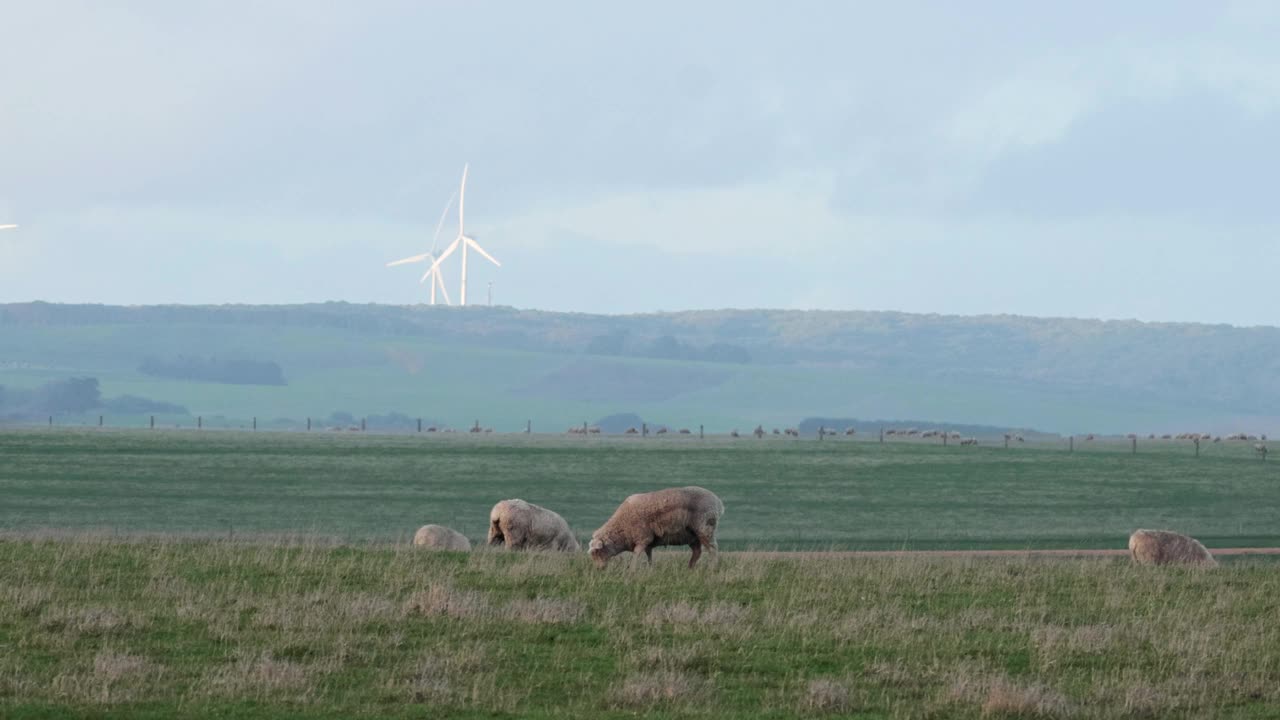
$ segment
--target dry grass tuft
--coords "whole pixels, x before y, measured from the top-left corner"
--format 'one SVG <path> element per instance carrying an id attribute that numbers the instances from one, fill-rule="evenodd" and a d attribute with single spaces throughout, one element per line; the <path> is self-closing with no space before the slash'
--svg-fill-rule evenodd
<path id="1" fill-rule="evenodd" d="M 404 608 L 407 613 L 428 616 L 443 616 L 458 619 L 478 618 L 488 615 L 492 612 L 491 604 L 485 595 L 475 592 L 458 590 L 448 585 L 432 584 L 427 590 L 413 594 L 406 602 Z"/>
<path id="2" fill-rule="evenodd" d="M 276 698 L 286 694 L 296 700 L 306 699 L 312 690 L 311 673 L 306 666 L 292 661 L 279 659 L 268 653 L 255 654 L 242 652 L 235 661 L 208 674 L 205 679 L 205 688 L 209 694 L 229 698 Z"/>
<path id="3" fill-rule="evenodd" d="M 106 608 L 94 606 L 79 608 L 47 608 L 41 617 L 40 628 L 50 632 L 62 632 L 79 636 L 103 636 L 141 628 L 146 625 L 138 616 Z"/>
<path id="4" fill-rule="evenodd" d="M 585 615 L 585 607 L 576 601 L 554 598 L 536 598 L 528 600 L 515 600 L 504 608 L 503 616 L 509 619 L 527 623 L 573 623 L 578 621 Z"/>
<path id="5" fill-rule="evenodd" d="M 1019 716 L 1024 717 L 1067 717 L 1072 709 L 1065 696 L 1042 684 L 1022 685 L 1005 676 L 983 676 L 961 675 L 954 680 L 947 694 L 947 700 L 952 703 L 975 704 L 980 705 L 983 717 Z"/>
<path id="6" fill-rule="evenodd" d="M 103 650 L 95 656 L 93 664 L 95 676 L 110 683 L 145 675 L 152 670 L 153 666 L 145 657 Z"/>
<path id="7" fill-rule="evenodd" d="M 750 609 L 741 605 L 722 602 L 711 604 L 701 609 L 686 602 L 681 601 L 668 605 L 655 606 L 649 610 L 644 619 L 646 625 L 671 625 L 681 629 L 695 629 L 711 627 L 743 626 L 750 614 Z"/>
<path id="8" fill-rule="evenodd" d="M 830 679 L 818 679 L 810 682 L 807 688 L 802 705 L 807 712 L 825 713 L 846 712 L 853 708 L 853 703 L 850 689 L 845 685 Z"/>
<path id="9" fill-rule="evenodd" d="M 700 677 L 687 673 L 679 673 L 671 671 L 664 671 L 653 673 L 641 673 L 630 676 L 614 689 L 610 696 L 615 706 L 623 708 L 643 709 L 662 704 L 685 704 L 708 699 L 711 693 L 711 688 L 708 682 Z"/>

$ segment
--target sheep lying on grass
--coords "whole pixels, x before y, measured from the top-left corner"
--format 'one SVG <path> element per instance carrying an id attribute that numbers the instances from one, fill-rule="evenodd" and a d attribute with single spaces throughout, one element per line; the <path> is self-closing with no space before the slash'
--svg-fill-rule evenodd
<path id="1" fill-rule="evenodd" d="M 597 566 L 603 568 L 613 556 L 628 551 L 645 554 L 651 563 L 653 547 L 687 545 L 693 550 L 688 567 L 693 568 L 704 548 L 710 551 L 718 550 L 715 534 L 720 519 L 724 512 L 724 505 L 716 495 L 702 488 L 691 486 L 632 495 L 625 499 L 608 521 L 592 535 L 589 551 Z"/>
<path id="2" fill-rule="evenodd" d="M 462 534 L 450 528 L 441 525 L 429 524 L 421 527 L 415 534 L 413 544 L 417 546 L 432 549 L 468 552 L 471 548 L 470 541 Z"/>
<path id="3" fill-rule="evenodd" d="M 508 549 L 554 550 L 570 552 L 580 551 L 580 545 L 564 519 L 555 512 L 519 499 L 511 499 L 498 502 L 491 510 L 488 545 L 504 545 Z"/>
<path id="4" fill-rule="evenodd" d="M 1218 564 L 1208 550 L 1198 541 L 1190 537 L 1170 531 L 1150 530 L 1139 529 L 1132 534 L 1129 541 L 1129 549 L 1134 563 L 1155 565 L 1176 564 L 1198 565 L 1212 568 Z"/>

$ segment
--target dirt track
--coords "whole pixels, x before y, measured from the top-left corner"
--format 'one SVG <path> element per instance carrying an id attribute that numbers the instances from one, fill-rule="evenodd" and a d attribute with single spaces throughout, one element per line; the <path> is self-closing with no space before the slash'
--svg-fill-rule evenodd
<path id="1" fill-rule="evenodd" d="M 1022 557 L 1057 556 L 1128 556 L 1128 549 L 1068 549 L 1006 550 L 930 550 L 908 551 L 799 551 L 795 552 L 765 551 L 731 552 L 725 554 L 736 555 L 750 555 L 760 557 L 793 558 L 890 557 Z M 1210 552 L 1215 556 L 1256 555 L 1280 555 L 1280 548 L 1209 548 Z"/>

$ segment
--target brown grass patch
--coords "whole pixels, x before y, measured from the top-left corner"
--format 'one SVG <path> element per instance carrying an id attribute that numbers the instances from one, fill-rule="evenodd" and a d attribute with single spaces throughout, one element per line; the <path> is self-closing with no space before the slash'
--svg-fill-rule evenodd
<path id="1" fill-rule="evenodd" d="M 406 602 L 404 608 L 407 613 L 428 616 L 443 616 L 458 619 L 465 619 L 482 617 L 492 613 L 492 606 L 485 594 L 469 591 L 458 590 L 448 585 L 434 584 L 424 591 L 413 594 Z"/>
<path id="2" fill-rule="evenodd" d="M 983 717 L 1001 717 L 1006 716 L 1055 718 L 1068 716 L 1071 712 L 1071 705 L 1065 696 L 1042 684 L 1022 685 L 1003 675 L 988 676 L 960 674 L 953 681 L 947 693 L 946 700 L 951 703 L 980 705 Z"/>
<path id="3" fill-rule="evenodd" d="M 744 606 L 730 603 L 718 602 L 699 608 L 689 603 L 681 601 L 668 605 L 655 606 L 649 610 L 644 619 L 646 625 L 669 625 L 690 630 L 711 627 L 743 627 L 750 614 L 750 609 Z"/>
<path id="4" fill-rule="evenodd" d="M 50 632 L 62 632 L 79 636 L 104 636 L 129 630 L 138 630 L 146 625 L 137 615 L 102 607 L 93 607 L 71 608 L 46 608 L 40 620 L 40 628 Z"/>
<path id="5" fill-rule="evenodd" d="M 610 697 L 615 707 L 641 709 L 661 704 L 685 704 L 708 699 L 711 693 L 711 688 L 706 680 L 690 673 L 679 673 L 670 671 L 651 673 L 640 673 L 628 677 L 611 692 Z"/>
<path id="6" fill-rule="evenodd" d="M 854 706 L 851 692 L 848 686 L 830 679 L 816 679 L 809 683 L 801 706 L 808 712 L 824 713 L 847 712 Z"/>
<path id="7" fill-rule="evenodd" d="M 585 607 L 577 601 L 553 598 L 536 598 L 527 600 L 514 600 L 503 609 L 503 617 L 525 623 L 571 623 L 579 621 L 585 613 Z"/>
<path id="8" fill-rule="evenodd" d="M 285 695 L 295 700 L 307 700 L 312 692 L 312 670 L 306 666 L 292 661 L 279 659 L 268 653 L 255 654 L 243 653 L 229 665 L 219 668 L 206 676 L 204 686 L 209 694 L 230 698 L 275 699 Z"/>

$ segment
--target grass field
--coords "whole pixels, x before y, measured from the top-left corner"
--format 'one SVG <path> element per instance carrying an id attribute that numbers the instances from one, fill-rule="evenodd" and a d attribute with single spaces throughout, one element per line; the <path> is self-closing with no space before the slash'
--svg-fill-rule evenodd
<path id="1" fill-rule="evenodd" d="M 777 559 L 731 554 L 689 573 L 680 558 L 662 553 L 652 569 L 619 563 L 597 572 L 585 557 L 487 551 L 464 554 L 416 552 L 410 547 L 174 540 L 38 540 L 11 535 L 0 541 L 0 715 L 7 718 L 92 717 L 168 718 L 173 717 L 744 718 L 841 717 L 1272 718 L 1280 712 L 1280 579 L 1273 566 L 1246 559 L 1212 571 L 1131 567 L 1125 560 Z"/>
<path id="2" fill-rule="evenodd" d="M 675 485 L 700 484 L 721 495 L 728 508 L 720 536 L 724 549 L 1069 548 L 1122 548 L 1134 527 L 1168 527 L 1197 535 L 1210 546 L 1280 546 L 1275 508 L 1280 505 L 1280 464 L 1256 460 L 1251 445 L 1208 445 L 1199 459 L 1186 444 L 1149 443 L 1134 457 L 1125 445 L 1089 444 L 1070 454 L 1060 447 L 965 448 L 909 443 L 720 438 L 608 439 L 534 435 L 456 436 L 162 431 L 57 430 L 0 432 L 0 528 L 15 531 L 50 529 L 132 534 L 143 532 L 227 535 L 301 534 L 355 541 L 405 539 L 422 523 L 450 524 L 474 540 L 484 539 L 489 508 L 498 500 L 516 496 L 558 510 L 584 540 L 631 493 Z"/>
<path id="3" fill-rule="evenodd" d="M 1181 444 L 1153 443 L 1131 456 L 1126 445 L 1093 443 L 1070 454 L 1055 446 L 957 448 L 911 443 L 709 438 L 618 439 L 539 436 L 433 436 L 54 429 L 0 432 L 0 717 L 785 718 L 1280 717 L 1280 578 L 1274 558 L 1229 557 L 1215 570 L 1131 567 L 1126 559 L 790 556 L 728 552 L 687 572 L 683 553 L 659 552 L 654 567 L 637 566 L 625 555 L 598 572 L 586 556 L 478 550 L 470 554 L 416 552 L 405 540 L 421 523 L 448 523 L 480 541 L 493 501 L 517 495 L 560 511 L 584 539 L 629 493 L 688 482 L 705 485 L 725 499 L 721 549 L 1120 548 L 1134 527 L 1171 527 L 1198 535 L 1211 547 L 1280 546 L 1274 521 L 1280 470 L 1241 445 L 1208 446 L 1200 459 Z"/>

